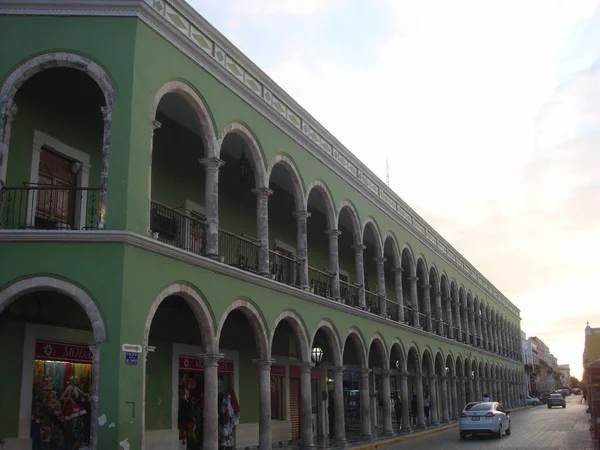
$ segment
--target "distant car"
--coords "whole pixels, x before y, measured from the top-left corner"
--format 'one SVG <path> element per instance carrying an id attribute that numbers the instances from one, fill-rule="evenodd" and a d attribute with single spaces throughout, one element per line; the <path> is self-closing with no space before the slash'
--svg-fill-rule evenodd
<path id="1" fill-rule="evenodd" d="M 548 400 L 548 408 L 550 409 L 555 406 L 562 406 L 562 408 L 566 408 L 566 401 L 564 397 L 560 394 L 556 394 L 554 393 L 552 394 L 551 394 Z"/>
<path id="2" fill-rule="evenodd" d="M 572 391 L 574 395 L 581 395 L 582 392 L 580 388 L 574 388 L 576 389 L 572 389 L 574 390 Z"/>
<path id="3" fill-rule="evenodd" d="M 540 405 L 542 403 L 540 399 L 535 397 L 527 396 L 527 405 L 536 406 Z"/>
<path id="4" fill-rule="evenodd" d="M 506 411 L 501 404 L 494 402 L 477 402 L 477 403 L 468 403 L 460 414 L 459 423 L 459 431 L 461 439 L 466 439 L 468 435 L 491 434 L 500 439 L 503 433 L 507 435 L 511 435 L 511 426 L 510 411 Z"/>

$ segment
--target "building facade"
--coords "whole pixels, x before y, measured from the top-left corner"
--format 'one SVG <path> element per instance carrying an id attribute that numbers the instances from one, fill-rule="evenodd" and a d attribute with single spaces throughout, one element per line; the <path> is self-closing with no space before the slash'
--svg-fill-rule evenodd
<path id="1" fill-rule="evenodd" d="M 269 78 L 186 3 L 180 0 L 64 1 L 58 10 L 35 1 L 0 1 L 0 41 L 13 43 L 3 47 L 0 62 L 0 340 L 4 383 L 0 384 L 0 435 L 11 450 L 53 441 L 68 448 L 180 449 L 202 443 L 204 449 L 257 447 L 268 450 L 277 442 L 297 441 L 310 448 L 316 435 L 338 442 L 420 429 L 457 419 L 464 404 L 487 393 L 512 408 L 522 403 L 523 372 L 519 310 L 449 244 Z M 416 421 L 409 423 L 409 403 L 416 396 Z M 429 421 L 425 420 L 424 397 L 431 401 Z M 391 411 L 401 401 L 401 424 Z"/>
<path id="2" fill-rule="evenodd" d="M 560 364 L 557 369 L 560 377 L 561 388 L 562 387 L 566 387 L 570 388 L 571 386 L 570 379 L 571 377 L 570 366 L 569 364 Z"/>

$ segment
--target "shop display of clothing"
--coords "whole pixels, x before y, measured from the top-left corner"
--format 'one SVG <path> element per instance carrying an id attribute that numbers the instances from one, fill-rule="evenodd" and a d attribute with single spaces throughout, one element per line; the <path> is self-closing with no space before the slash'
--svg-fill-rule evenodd
<path id="1" fill-rule="evenodd" d="M 219 393 L 218 402 L 219 409 L 218 422 L 218 427 L 219 447 L 234 447 L 234 431 L 236 415 L 234 409 L 232 395 L 228 392 L 226 393 Z M 239 405 L 237 405 L 237 399 L 234 394 L 236 407 L 239 413 Z"/>

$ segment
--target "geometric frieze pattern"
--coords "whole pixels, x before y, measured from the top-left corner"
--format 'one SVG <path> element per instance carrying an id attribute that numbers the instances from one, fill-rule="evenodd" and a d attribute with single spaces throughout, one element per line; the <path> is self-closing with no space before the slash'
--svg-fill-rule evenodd
<path id="1" fill-rule="evenodd" d="M 411 213 L 407 205 L 388 187 L 359 168 L 357 158 L 349 151 L 335 146 L 329 142 L 319 130 L 325 130 L 320 124 L 311 124 L 296 111 L 275 95 L 266 82 L 260 79 L 267 77 L 263 73 L 254 74 L 245 69 L 242 64 L 226 52 L 218 43 L 219 36 L 211 36 L 165 0 L 143 0 L 197 46 L 216 61 L 228 72 L 240 81 L 250 91 L 262 100 L 291 124 L 309 138 L 318 150 L 332 158 L 363 185 L 381 199 L 393 211 L 436 248 L 440 252 L 446 255 L 459 269 L 476 282 L 498 302 L 517 315 L 519 311 L 510 301 L 488 282 L 467 262 L 460 256 L 452 251 L 450 245 L 437 234 L 432 228 L 427 226 Z"/>

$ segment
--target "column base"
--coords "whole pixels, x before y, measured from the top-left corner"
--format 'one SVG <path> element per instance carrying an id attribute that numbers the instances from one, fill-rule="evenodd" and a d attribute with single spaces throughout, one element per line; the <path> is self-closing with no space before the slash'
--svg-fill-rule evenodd
<path id="1" fill-rule="evenodd" d="M 361 441 L 371 441 L 373 440 L 373 436 L 372 434 L 366 435 L 362 435 L 361 433 L 360 440 Z"/>
<path id="2" fill-rule="evenodd" d="M 338 447 L 344 448 L 347 446 L 347 442 L 345 438 L 341 439 L 338 439 L 334 438 L 333 441 L 333 446 Z"/>
<path id="3" fill-rule="evenodd" d="M 382 436 L 387 437 L 394 436 L 394 434 L 395 434 L 393 430 L 387 430 L 382 433 Z"/>
<path id="4" fill-rule="evenodd" d="M 210 259 L 218 261 L 220 260 L 220 255 L 218 254 L 209 253 L 205 254 L 205 256 Z"/>
<path id="5" fill-rule="evenodd" d="M 450 419 L 443 419 L 440 421 L 440 425 L 447 424 L 451 423 Z"/>
<path id="6" fill-rule="evenodd" d="M 399 432 L 400 435 L 406 435 L 412 433 L 412 430 L 410 426 L 409 426 L 405 428 L 403 426 Z"/>
<path id="7" fill-rule="evenodd" d="M 423 424 L 417 424 L 415 429 L 418 430 L 426 430 L 428 428 L 427 425 Z"/>
<path id="8" fill-rule="evenodd" d="M 313 445 L 301 445 L 300 448 L 302 450 L 314 450 L 315 448 L 315 446 Z"/>

